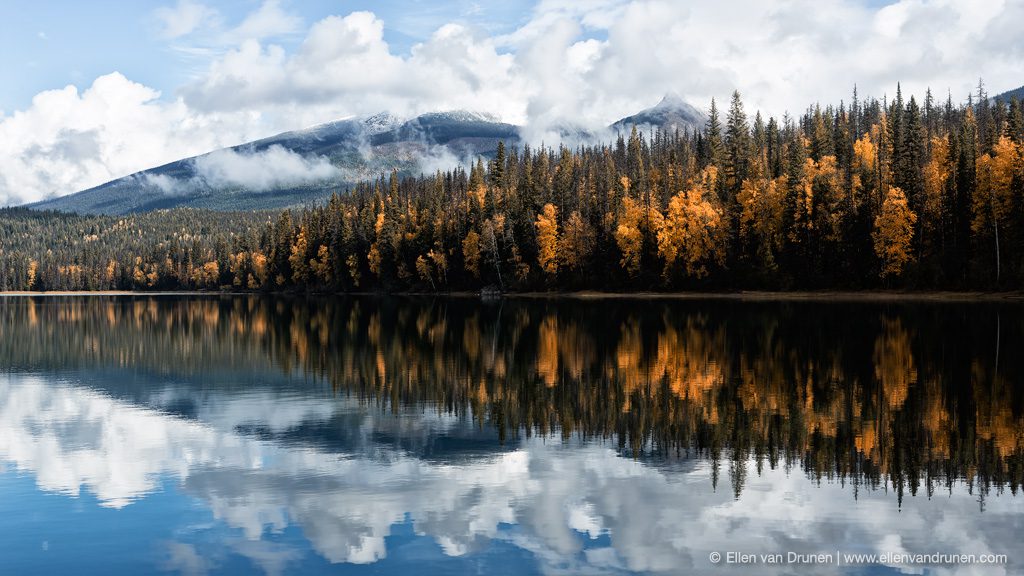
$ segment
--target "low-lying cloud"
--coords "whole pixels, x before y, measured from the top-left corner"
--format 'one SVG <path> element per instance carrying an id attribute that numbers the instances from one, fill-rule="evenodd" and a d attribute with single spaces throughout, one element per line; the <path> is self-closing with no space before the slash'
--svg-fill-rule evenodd
<path id="1" fill-rule="evenodd" d="M 308 158 L 275 144 L 262 151 L 249 153 L 242 153 L 231 150 L 221 150 L 196 158 L 194 162 L 196 177 L 201 179 L 214 188 L 229 187 L 239 187 L 254 191 L 264 191 L 283 186 L 296 185 L 338 177 L 341 173 L 327 158 L 319 156 Z"/>

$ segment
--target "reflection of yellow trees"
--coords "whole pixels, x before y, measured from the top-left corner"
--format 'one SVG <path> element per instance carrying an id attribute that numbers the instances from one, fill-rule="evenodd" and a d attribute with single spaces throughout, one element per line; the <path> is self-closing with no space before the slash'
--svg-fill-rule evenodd
<path id="1" fill-rule="evenodd" d="M 703 317 L 688 317 L 686 325 L 678 330 L 669 323 L 659 335 L 657 353 L 652 374 L 655 381 L 665 377 L 672 392 L 682 399 L 701 404 L 706 418 L 713 423 L 717 421 L 717 411 L 714 403 L 708 401 L 710 392 L 724 383 L 723 365 L 725 360 L 719 357 L 725 350 L 723 333 L 705 325 Z"/>
<path id="2" fill-rule="evenodd" d="M 994 443 L 997 453 L 1007 454 L 1024 449 L 1024 418 L 1020 415 L 1015 416 L 1012 409 L 1013 401 L 1011 393 L 1013 386 L 997 373 L 993 373 L 991 368 L 976 359 L 972 364 L 972 376 L 976 410 L 975 417 L 977 438 Z"/>
<path id="3" fill-rule="evenodd" d="M 888 406 L 893 409 L 899 409 L 907 399 L 910 385 L 917 381 L 917 372 L 910 346 L 910 339 L 900 320 L 887 318 L 883 322 L 883 330 L 876 340 L 874 350 L 875 375 L 880 384 Z"/>
<path id="4" fill-rule="evenodd" d="M 558 382 L 558 330 L 557 321 L 553 315 L 547 315 L 542 321 L 538 332 L 537 361 L 537 372 L 546 386 L 551 387 Z"/>
<path id="5" fill-rule="evenodd" d="M 694 304 L 630 306 L 627 314 L 604 305 L 557 305 L 510 301 L 494 307 L 466 301 L 348 299 L 316 301 L 229 297 L 192 299 L 92 298 L 0 300 L 0 356 L 11 366 L 141 366 L 159 373 L 227 368 L 325 378 L 337 390 L 389 406 L 409 404 L 468 414 L 503 434 L 538 433 L 613 438 L 628 452 L 683 449 L 714 457 L 730 454 L 734 487 L 742 484 L 745 458 L 756 458 L 759 465 L 798 464 L 812 475 L 862 478 L 871 486 L 944 476 L 953 480 L 983 476 L 998 485 L 1020 486 L 1024 467 L 1024 428 L 1012 357 L 997 370 L 989 348 L 956 351 L 966 381 L 957 381 L 929 344 L 937 332 L 918 328 L 912 317 L 884 311 L 861 319 L 857 342 L 819 326 L 811 338 L 803 334 L 813 323 L 779 311 L 750 316 Z"/>

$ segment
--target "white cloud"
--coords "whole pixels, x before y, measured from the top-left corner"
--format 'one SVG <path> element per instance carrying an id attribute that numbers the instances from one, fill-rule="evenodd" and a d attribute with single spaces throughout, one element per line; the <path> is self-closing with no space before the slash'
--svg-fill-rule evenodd
<path id="1" fill-rule="evenodd" d="M 146 173 L 143 177 L 144 184 L 157 187 L 160 190 L 165 194 L 176 194 L 180 189 L 180 183 L 175 179 L 165 174 L 158 174 Z"/>
<path id="2" fill-rule="evenodd" d="M 302 19 L 284 10 L 281 6 L 280 0 L 265 0 L 255 12 L 250 14 L 236 27 L 226 32 L 222 39 L 227 42 L 235 42 L 272 37 L 299 32 L 302 25 Z"/>
<path id="3" fill-rule="evenodd" d="M 324 157 L 306 158 L 279 145 L 273 145 L 265 150 L 251 153 L 241 153 L 231 150 L 221 150 L 196 158 L 195 165 L 197 175 L 213 187 L 234 186 L 257 191 L 267 190 L 277 186 L 299 184 L 310 181 L 322 180 L 338 176 L 340 172 Z"/>
<path id="4" fill-rule="evenodd" d="M 273 44 L 265 46 L 251 39 L 212 63 L 206 74 L 183 89 L 185 101 L 199 111 L 219 111 L 244 107 L 295 112 L 308 121 L 299 125 L 352 114 L 369 114 L 385 110 L 405 115 L 429 111 L 464 108 L 494 113 L 523 120 L 524 107 L 515 103 L 515 95 L 522 93 L 522 82 L 513 72 L 514 57 L 498 53 L 490 39 L 476 37 L 465 27 L 453 24 L 440 27 L 427 42 L 415 46 L 410 57 L 394 55 L 383 38 L 383 22 L 369 12 L 356 12 L 344 17 L 330 16 L 313 25 L 299 48 L 292 55 Z"/>
<path id="5" fill-rule="evenodd" d="M 73 192 L 180 158 L 194 155 L 262 136 L 258 113 L 251 111 L 197 114 L 180 99 L 168 102 L 159 99 L 159 92 L 114 73 L 97 78 L 90 87 L 81 92 L 74 86 L 43 92 L 35 96 L 31 107 L 0 119 L 0 205 L 23 203 Z"/>
<path id="6" fill-rule="evenodd" d="M 209 44 L 203 49 L 208 50 L 213 46 L 223 46 L 236 45 L 247 40 L 258 40 L 296 33 L 300 31 L 303 23 L 301 18 L 283 9 L 280 0 L 264 0 L 258 8 L 233 27 L 226 27 L 220 11 L 193 0 L 179 0 L 174 7 L 166 6 L 155 9 L 153 15 L 158 23 L 161 36 L 168 39 L 176 39 L 203 32 L 202 38 L 194 41 Z M 179 47 L 189 51 L 190 47 Z"/>
<path id="7" fill-rule="evenodd" d="M 219 25 L 219 12 L 214 9 L 192 0 L 179 0 L 175 7 L 160 7 L 153 12 L 160 25 L 160 32 L 163 37 L 172 39 L 191 34 L 201 27 Z"/>
<path id="8" fill-rule="evenodd" d="M 312 24 L 297 47 L 288 50 L 273 38 L 303 31 L 301 20 L 283 9 L 278 0 L 267 0 L 234 28 L 226 28 L 195 0 L 183 0 L 159 13 L 168 35 L 195 42 L 177 48 L 207 62 L 196 76 L 179 87 L 175 100 L 115 75 L 104 76 L 80 94 L 72 88 L 41 93 L 29 108 L 0 119 L 0 204 L 69 193 L 109 179 L 220 146 L 348 116 L 389 110 L 403 116 L 435 110 L 468 109 L 491 113 L 508 122 L 527 124 L 531 138 L 553 140 L 553 127 L 568 122 L 593 129 L 654 104 L 669 90 L 703 109 L 713 96 L 723 100 L 739 88 L 751 114 L 758 109 L 773 115 L 800 112 L 813 102 L 833 103 L 849 98 L 854 83 L 862 96 L 892 95 L 899 80 L 906 94 L 923 95 L 926 86 L 962 101 L 982 76 L 994 92 L 1024 84 L 1019 64 L 1024 55 L 1024 39 L 1015 23 L 1024 20 L 1024 0 L 987 3 L 904 0 L 876 9 L 857 0 L 792 0 L 784 3 L 732 0 L 709 3 L 686 3 L 663 0 L 600 0 L 584 5 L 566 0 L 541 0 L 518 30 L 492 38 L 470 24 L 447 23 L 403 55 L 384 41 L 384 22 L 369 11 L 328 17 Z M 119 107 L 90 106 L 90 102 L 119 97 L 126 99 Z M 205 19 L 214 23 L 205 34 L 197 34 Z"/>

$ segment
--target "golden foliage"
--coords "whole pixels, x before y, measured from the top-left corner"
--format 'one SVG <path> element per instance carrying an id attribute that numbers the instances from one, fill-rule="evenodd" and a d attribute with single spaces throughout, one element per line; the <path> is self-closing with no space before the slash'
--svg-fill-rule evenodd
<path id="1" fill-rule="evenodd" d="M 291 248 L 289 259 L 292 269 L 292 280 L 298 284 L 302 284 L 306 281 L 309 271 L 309 267 L 306 258 L 308 248 L 307 231 L 305 226 L 301 226 L 298 234 Z"/>
<path id="2" fill-rule="evenodd" d="M 947 139 L 937 136 L 932 139 L 931 145 L 932 149 L 931 157 L 923 169 L 924 199 L 922 207 L 922 223 L 927 224 L 930 228 L 925 231 L 930 236 L 941 222 L 941 215 L 944 189 L 949 176 L 948 162 L 949 148 Z"/>
<path id="3" fill-rule="evenodd" d="M 757 245 L 768 265 L 774 264 L 774 254 L 781 249 L 783 241 L 786 176 L 773 179 L 760 178 L 742 181 L 741 191 L 736 197 L 741 206 L 740 223 L 740 233 L 741 237 Z"/>
<path id="4" fill-rule="evenodd" d="M 984 154 L 976 160 L 977 183 L 973 200 L 973 210 L 972 229 L 976 234 L 981 233 L 994 226 L 1005 226 L 1013 210 L 1014 198 L 1013 181 L 1021 161 L 1021 152 L 1013 141 L 1003 135 L 993 147 L 992 154 Z"/>
<path id="5" fill-rule="evenodd" d="M 382 269 L 382 256 L 377 242 L 373 242 L 367 255 L 369 268 L 371 272 L 379 277 Z"/>
<path id="6" fill-rule="evenodd" d="M 803 176 L 799 183 L 797 203 L 797 209 L 794 215 L 795 222 L 789 238 L 796 243 L 802 241 L 807 233 L 814 230 L 826 240 L 835 241 L 840 239 L 842 221 L 844 214 L 841 204 L 843 195 L 842 178 L 837 168 L 836 157 L 831 155 L 822 156 L 817 163 L 811 158 L 805 159 Z"/>
<path id="7" fill-rule="evenodd" d="M 694 186 L 684 193 L 677 194 L 670 200 L 667 214 L 657 232 L 658 253 L 665 261 L 666 275 L 677 260 L 682 260 L 687 274 L 698 278 L 707 275 L 707 263 L 714 262 L 721 264 L 724 260 L 724 212 L 710 197 L 703 186 Z"/>
<path id="8" fill-rule="evenodd" d="M 623 207 L 615 233 L 615 240 L 622 254 L 621 265 L 632 277 L 639 273 L 643 236 L 639 226 L 642 218 L 642 211 L 639 204 L 628 196 L 623 198 Z"/>
<path id="9" fill-rule="evenodd" d="M 27 272 L 27 289 L 31 290 L 35 287 L 37 276 L 39 264 L 36 260 L 31 260 L 28 267 Z"/>
<path id="10" fill-rule="evenodd" d="M 558 247 L 559 249 L 557 214 L 557 208 L 550 203 L 543 205 L 542 211 L 537 217 L 535 224 L 537 231 L 538 255 L 538 261 L 543 271 L 550 276 L 557 274 L 559 263 Z"/>
<path id="11" fill-rule="evenodd" d="M 877 154 L 877 148 L 871 137 L 872 132 L 877 133 L 878 127 L 876 124 L 870 132 L 865 133 L 855 142 L 853 147 L 854 151 L 853 166 L 854 170 L 866 173 L 871 173 L 874 171 Z"/>
<path id="12" fill-rule="evenodd" d="M 264 286 L 267 281 L 269 273 L 268 264 L 268 257 L 259 251 L 253 251 L 250 255 L 253 279 L 256 286 L 249 286 L 252 288 L 258 288 Z"/>
<path id="13" fill-rule="evenodd" d="M 471 273 L 475 278 L 479 279 L 480 275 L 480 235 L 475 231 L 470 229 L 462 243 L 462 247 L 465 269 Z"/>
<path id="14" fill-rule="evenodd" d="M 330 252 L 327 246 L 321 244 L 318 249 L 316 258 L 309 260 L 309 266 L 315 278 L 325 285 L 331 284 L 333 274 L 333 267 L 330 258 Z"/>
<path id="15" fill-rule="evenodd" d="M 208 261 L 201 266 L 195 268 L 192 273 L 192 280 L 198 287 L 213 288 L 217 287 L 219 279 L 220 271 L 219 264 L 215 261 Z"/>
<path id="16" fill-rule="evenodd" d="M 914 223 L 918 220 L 916 214 L 909 208 L 907 199 L 903 191 L 897 187 L 891 187 L 886 196 L 880 215 L 876 217 L 872 234 L 875 253 L 882 262 L 881 277 L 900 275 L 906 264 L 913 260 L 912 244 Z"/>
<path id="17" fill-rule="evenodd" d="M 595 243 L 595 232 L 588 222 L 582 217 L 579 211 L 574 211 L 570 216 L 564 227 L 562 237 L 559 242 L 559 249 L 562 261 L 567 268 L 574 271 L 584 271 L 584 267 L 593 250 Z"/>
<path id="18" fill-rule="evenodd" d="M 429 282 L 436 290 L 431 269 L 431 263 L 423 255 L 419 255 L 416 260 L 415 265 L 417 273 L 420 279 Z"/>

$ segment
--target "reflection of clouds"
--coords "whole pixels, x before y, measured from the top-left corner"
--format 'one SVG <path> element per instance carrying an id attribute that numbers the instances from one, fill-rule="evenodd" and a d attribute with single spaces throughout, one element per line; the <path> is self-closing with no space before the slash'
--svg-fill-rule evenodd
<path id="1" fill-rule="evenodd" d="M 208 573 L 211 567 L 211 563 L 197 552 L 193 545 L 179 542 L 167 542 L 165 551 L 166 557 L 160 568 L 166 571 L 175 572 L 187 576 L 202 576 Z"/>
<path id="2" fill-rule="evenodd" d="M 1013 554 L 1019 547 L 1016 536 L 1024 526 L 1024 502 L 1006 495 L 989 501 L 985 514 L 979 514 L 977 498 L 957 489 L 951 494 L 906 498 L 901 511 L 890 493 L 862 490 L 856 502 L 850 487 L 828 482 L 816 487 L 801 472 L 770 471 L 749 475 L 747 487 L 737 501 L 726 486 L 712 492 L 709 465 L 692 461 L 664 469 L 619 457 L 614 450 L 595 444 L 564 445 L 556 438 L 522 440 L 516 450 L 447 463 L 429 461 L 401 451 L 334 453 L 312 446 L 259 440 L 234 432 L 246 422 L 284 431 L 310 418 L 326 418 L 345 407 L 337 400 L 320 403 L 299 397 L 276 397 L 270 393 L 209 398 L 198 422 L 170 416 L 82 388 L 49 384 L 39 378 L 8 376 L 0 381 L 0 458 L 34 474 L 41 489 L 76 494 L 82 485 L 107 506 L 121 507 L 155 489 L 161 476 L 178 477 L 186 492 L 205 501 L 215 516 L 247 537 L 231 546 L 271 574 L 284 572 L 299 552 L 267 541 L 263 536 L 296 524 L 317 552 L 332 562 L 370 563 L 386 556 L 385 539 L 395 524 L 410 519 L 417 533 L 431 536 L 448 556 L 472 553 L 492 539 L 503 539 L 535 554 L 548 572 L 707 571 L 709 551 L 774 552 L 948 552 Z M 400 418 L 410 435 L 456 427 L 457 419 L 429 413 Z M 170 548 L 171 563 L 191 573 L 202 573 L 209 565 L 194 548 Z M 367 441 L 386 421 L 370 410 L 357 420 Z M 958 573 L 1001 573 L 992 567 L 962 566 L 947 570 Z M 753 567 L 720 565 L 715 572 L 749 574 Z M 800 572 L 835 573 L 834 567 L 801 567 Z"/>
<path id="3" fill-rule="evenodd" d="M 256 565 L 260 567 L 267 576 L 279 576 L 285 573 L 289 564 L 300 559 L 302 555 L 300 551 L 279 543 L 251 539 L 249 540 L 235 541 L 230 544 L 231 549 L 243 556 L 247 557 Z"/>

